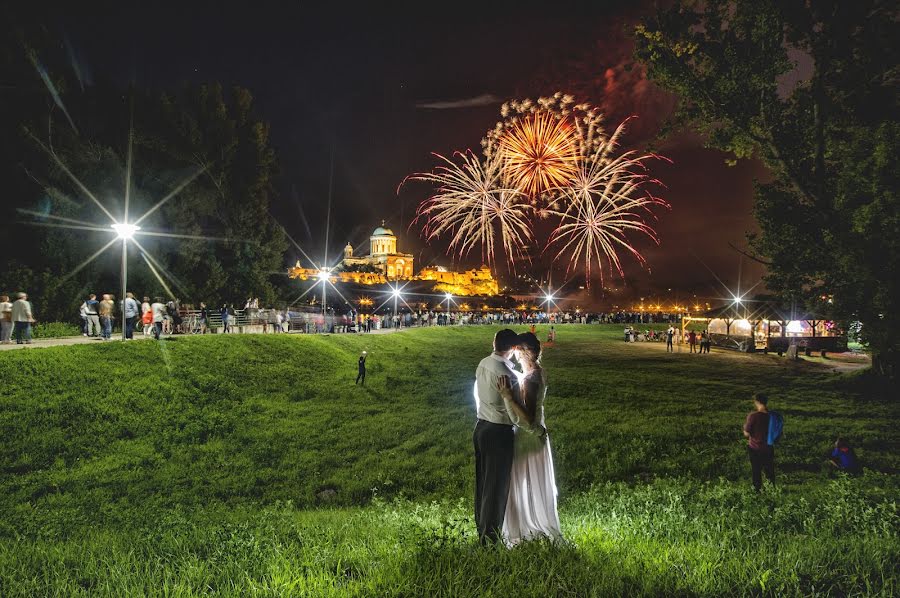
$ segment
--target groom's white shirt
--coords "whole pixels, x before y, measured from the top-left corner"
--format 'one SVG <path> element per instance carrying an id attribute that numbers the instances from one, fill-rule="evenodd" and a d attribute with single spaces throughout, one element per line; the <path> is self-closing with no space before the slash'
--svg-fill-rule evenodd
<path id="1" fill-rule="evenodd" d="M 514 425 L 518 421 L 514 414 L 508 412 L 504 401 L 498 390 L 500 376 L 508 376 L 513 387 L 517 387 L 517 378 L 511 362 L 507 359 L 493 352 L 492 354 L 482 359 L 477 368 L 474 389 L 478 418 L 493 423 L 507 425 Z"/>

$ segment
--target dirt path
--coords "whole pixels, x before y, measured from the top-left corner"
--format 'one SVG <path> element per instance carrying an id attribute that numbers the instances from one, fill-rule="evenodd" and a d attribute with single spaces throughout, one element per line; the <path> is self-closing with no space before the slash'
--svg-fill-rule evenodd
<path id="1" fill-rule="evenodd" d="M 807 357 L 801 354 L 798 358 L 802 361 L 816 366 L 828 368 L 837 373 L 844 373 L 856 371 L 867 368 L 871 366 L 871 358 L 867 354 L 855 352 L 847 352 L 843 353 L 832 353 L 824 358 L 817 356 Z M 762 354 L 741 353 L 734 350 L 720 348 L 713 346 L 709 356 L 704 354 L 701 358 L 749 359 L 763 357 Z M 659 352 L 666 352 L 666 342 L 643 342 L 639 341 L 634 343 L 628 343 L 629 346 L 640 347 Z M 681 345 L 675 345 L 673 355 L 682 354 L 690 354 L 689 347 L 686 343 Z M 786 357 L 779 357 L 769 353 L 768 358 L 787 359 Z"/>

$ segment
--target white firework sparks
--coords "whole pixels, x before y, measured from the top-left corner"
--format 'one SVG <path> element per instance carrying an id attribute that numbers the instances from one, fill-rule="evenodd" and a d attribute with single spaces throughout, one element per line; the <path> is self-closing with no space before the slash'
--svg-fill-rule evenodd
<path id="1" fill-rule="evenodd" d="M 412 175 L 410 179 L 431 182 L 437 187 L 436 192 L 418 208 L 417 216 L 425 221 L 423 233 L 430 240 L 450 234 L 448 252 L 456 250 L 460 256 L 465 256 L 477 245 L 481 245 L 483 258 L 492 265 L 495 261 L 497 244 L 501 247 L 508 262 L 513 265 L 516 258 L 524 255 L 523 250 L 533 239 L 529 217 L 531 210 L 526 198 L 519 190 L 504 186 L 500 163 L 495 159 L 481 160 L 471 152 L 455 154 L 459 162 L 435 153 L 443 163 L 432 172 Z"/>
<path id="2" fill-rule="evenodd" d="M 668 207 L 667 203 L 645 190 L 644 185 L 660 182 L 648 178 L 644 161 L 657 157 L 654 153 L 641 155 L 632 151 L 610 158 L 627 123 L 622 123 L 612 136 L 599 145 L 589 156 L 580 161 L 580 168 L 571 184 L 556 189 L 560 194 L 550 212 L 560 218 L 559 224 L 551 236 L 548 246 L 561 245 L 555 259 L 571 254 L 568 271 L 582 264 L 589 285 L 593 263 L 602 266 L 605 257 L 611 272 L 614 268 L 622 276 L 623 271 L 618 251 L 623 249 L 635 257 L 641 264 L 645 263 L 643 256 L 628 239 L 628 233 L 640 233 L 659 243 L 655 231 L 644 219 L 644 215 L 652 216 L 653 207 Z"/>

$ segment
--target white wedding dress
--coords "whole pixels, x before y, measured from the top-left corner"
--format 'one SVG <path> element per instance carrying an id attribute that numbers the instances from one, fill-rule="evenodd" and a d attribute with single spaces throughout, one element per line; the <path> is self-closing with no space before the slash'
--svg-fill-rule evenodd
<path id="1" fill-rule="evenodd" d="M 549 437 L 540 433 L 546 429 L 543 405 L 546 393 L 546 380 L 542 372 L 531 373 L 532 381 L 537 377 L 539 384 L 533 431 L 522 427 L 515 427 L 514 457 L 510 478 L 510 486 L 503 528 L 503 537 L 508 546 L 513 546 L 523 541 L 541 538 L 561 541 L 562 535 L 557 509 L 557 491 Z"/>

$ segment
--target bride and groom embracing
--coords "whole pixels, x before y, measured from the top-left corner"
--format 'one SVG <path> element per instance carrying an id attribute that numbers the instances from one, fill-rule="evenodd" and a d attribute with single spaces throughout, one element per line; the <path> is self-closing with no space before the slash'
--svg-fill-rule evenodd
<path id="1" fill-rule="evenodd" d="M 537 338 L 531 331 L 520 335 L 509 329 L 502 329 L 494 336 L 494 352 L 480 362 L 476 372 L 475 395 L 477 407 L 477 421 L 474 433 L 476 473 L 475 518 L 480 541 L 484 544 L 494 544 L 500 539 L 510 547 L 528 539 L 546 538 L 557 540 L 562 538 L 557 510 L 555 478 L 549 440 L 544 420 L 543 402 L 546 391 L 546 377 L 540 364 L 541 348 Z M 522 371 L 516 371 L 510 359 L 514 354 Z"/>

